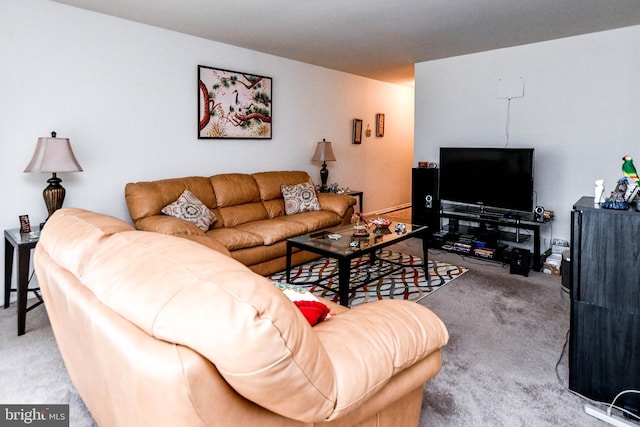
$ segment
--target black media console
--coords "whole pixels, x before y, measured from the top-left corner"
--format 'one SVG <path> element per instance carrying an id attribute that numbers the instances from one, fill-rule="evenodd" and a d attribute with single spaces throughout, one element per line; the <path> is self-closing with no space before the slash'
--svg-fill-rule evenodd
<path id="1" fill-rule="evenodd" d="M 533 254 L 531 254 L 532 267 L 536 272 L 542 269 L 541 243 L 541 227 L 548 223 L 548 218 L 541 222 L 536 221 L 532 213 L 511 214 L 507 212 L 482 208 L 478 206 L 454 204 L 448 205 L 440 200 L 439 187 L 440 176 L 438 168 L 412 168 L 412 224 L 427 225 L 431 238 L 431 247 L 442 248 L 467 255 L 504 262 L 511 262 L 508 243 L 512 242 L 523 243 L 533 238 Z M 448 219 L 448 223 L 444 228 L 442 219 Z"/>
<path id="2" fill-rule="evenodd" d="M 510 257 L 509 243 L 524 243 L 533 238 L 532 269 L 539 272 L 542 268 L 541 245 L 541 235 L 540 230 L 549 220 L 542 222 L 535 221 L 532 214 L 513 215 L 499 212 L 485 211 L 478 207 L 449 205 L 442 204 L 439 217 L 449 219 L 448 224 L 432 234 L 432 247 L 438 247 L 467 255 L 504 262 L 508 262 Z"/>

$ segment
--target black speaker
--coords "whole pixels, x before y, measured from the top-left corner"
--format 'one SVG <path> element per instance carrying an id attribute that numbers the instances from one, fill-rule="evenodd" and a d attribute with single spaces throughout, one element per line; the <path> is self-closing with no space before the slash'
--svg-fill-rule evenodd
<path id="1" fill-rule="evenodd" d="M 413 168 L 412 173 L 412 223 L 418 225 L 426 225 L 429 229 L 430 234 L 440 230 L 440 213 L 439 184 L 439 169 L 435 168 Z"/>
<path id="2" fill-rule="evenodd" d="M 519 274 L 527 277 L 530 269 L 530 251 L 525 249 L 515 248 L 511 251 L 510 260 L 510 274 Z"/>
<path id="3" fill-rule="evenodd" d="M 540 206 L 537 206 L 534 211 L 534 220 L 538 222 L 544 222 L 544 207 Z"/>

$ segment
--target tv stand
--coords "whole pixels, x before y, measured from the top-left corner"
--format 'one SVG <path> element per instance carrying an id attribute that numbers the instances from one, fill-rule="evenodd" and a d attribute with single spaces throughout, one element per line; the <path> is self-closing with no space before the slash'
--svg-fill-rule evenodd
<path id="1" fill-rule="evenodd" d="M 506 212 L 492 211 L 483 207 L 448 205 L 442 205 L 440 212 L 440 217 L 450 219 L 449 226 L 442 229 L 432 240 L 437 246 L 440 242 L 442 248 L 456 252 L 498 261 L 505 261 L 502 253 L 508 242 L 523 243 L 533 238 L 532 269 L 539 272 L 542 268 L 541 245 L 541 227 L 548 223 L 548 218 L 543 222 L 534 221 L 533 214 L 522 213 L 516 214 Z M 482 242 L 495 255 L 489 256 L 489 251 L 484 252 L 480 251 L 481 255 L 475 255 L 474 250 L 475 242 Z M 500 228 L 508 228 L 515 229 L 515 231 L 505 231 Z M 531 230 L 533 234 L 522 233 L 523 230 Z M 466 249 L 471 243 L 471 248 L 467 253 Z M 459 225 L 461 221 L 465 225 Z M 444 238 L 440 241 L 438 237 Z"/>

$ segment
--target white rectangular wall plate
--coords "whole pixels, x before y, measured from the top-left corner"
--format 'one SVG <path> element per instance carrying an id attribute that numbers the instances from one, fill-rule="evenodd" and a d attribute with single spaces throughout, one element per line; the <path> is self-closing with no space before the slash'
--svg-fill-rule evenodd
<path id="1" fill-rule="evenodd" d="M 519 77 L 517 78 L 499 78 L 497 84 L 497 99 L 507 99 L 523 97 L 524 95 L 524 77 Z"/>

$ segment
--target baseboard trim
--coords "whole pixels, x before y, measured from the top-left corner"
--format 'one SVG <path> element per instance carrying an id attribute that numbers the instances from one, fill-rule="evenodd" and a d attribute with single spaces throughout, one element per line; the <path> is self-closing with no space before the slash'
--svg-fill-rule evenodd
<path id="1" fill-rule="evenodd" d="M 369 216 L 370 215 L 381 215 L 400 210 L 412 207 L 411 203 L 406 203 L 404 204 L 386 208 L 379 210 L 367 213 L 365 215 Z"/>

